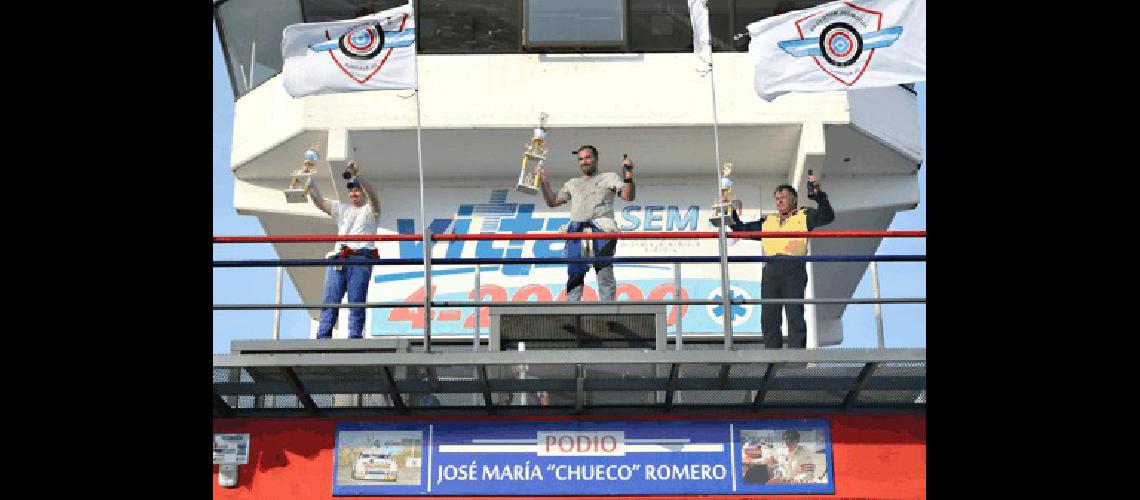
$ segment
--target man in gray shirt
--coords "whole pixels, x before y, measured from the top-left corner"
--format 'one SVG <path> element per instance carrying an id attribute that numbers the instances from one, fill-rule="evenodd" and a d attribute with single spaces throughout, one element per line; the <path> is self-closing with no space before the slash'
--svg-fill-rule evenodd
<path id="1" fill-rule="evenodd" d="M 545 171 L 540 165 L 535 170 L 539 176 L 543 195 L 549 207 L 556 207 L 571 201 L 570 223 L 566 232 L 618 232 L 614 215 L 613 200 L 616 192 L 623 200 L 631 202 L 635 200 L 635 187 L 632 174 L 633 163 L 627 157 L 623 159 L 624 178 L 613 172 L 598 174 L 598 153 L 596 148 L 590 145 L 579 147 L 576 154 L 583 176 L 567 181 L 556 194 L 550 188 Z M 599 257 L 612 257 L 616 251 L 617 239 L 599 239 L 595 240 L 568 240 L 566 246 L 567 257 L 577 257 L 592 254 Z M 612 263 L 595 263 L 594 267 L 598 281 L 600 301 L 614 301 L 616 297 L 616 281 L 614 277 Z M 572 263 L 568 265 L 567 301 L 581 301 L 584 279 L 589 267 L 585 264 Z M 592 242 L 593 251 L 583 252 L 583 248 L 589 248 Z"/>

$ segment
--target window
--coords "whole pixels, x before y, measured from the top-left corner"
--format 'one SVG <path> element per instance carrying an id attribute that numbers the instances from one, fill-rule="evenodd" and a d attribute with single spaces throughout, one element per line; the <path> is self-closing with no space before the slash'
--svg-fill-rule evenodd
<path id="1" fill-rule="evenodd" d="M 418 5 L 417 19 L 418 49 L 419 53 L 520 53 L 520 40 L 521 2 L 517 0 L 421 0 Z"/>
<path id="2" fill-rule="evenodd" d="M 571 2 L 563 0 L 525 0 L 525 23 L 524 34 L 526 47 L 570 47 L 625 46 L 625 0 L 578 0 Z"/>
<path id="3" fill-rule="evenodd" d="M 630 50 L 634 52 L 673 52 L 692 51 L 692 28 L 686 0 L 629 0 Z"/>
<path id="4" fill-rule="evenodd" d="M 281 52 L 282 31 L 285 26 L 303 21 L 298 1 L 266 0 L 230 0 L 220 5 L 216 10 L 220 36 L 223 41 L 235 98 L 239 97 L 280 72 L 283 64 Z"/>

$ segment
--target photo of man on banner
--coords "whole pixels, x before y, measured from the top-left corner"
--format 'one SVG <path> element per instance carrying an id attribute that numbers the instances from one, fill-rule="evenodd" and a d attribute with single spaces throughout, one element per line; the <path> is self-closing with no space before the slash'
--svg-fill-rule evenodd
<path id="1" fill-rule="evenodd" d="M 798 429 L 765 429 L 761 430 L 742 430 L 740 434 L 741 446 L 741 474 L 745 484 L 780 484 L 827 483 L 827 459 L 825 443 L 818 436 L 816 430 Z"/>

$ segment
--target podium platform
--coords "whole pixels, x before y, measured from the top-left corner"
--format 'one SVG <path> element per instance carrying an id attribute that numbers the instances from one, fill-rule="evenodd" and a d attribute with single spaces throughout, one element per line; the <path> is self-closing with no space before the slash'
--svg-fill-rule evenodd
<path id="1" fill-rule="evenodd" d="M 498 307 L 490 309 L 490 325 L 489 347 L 491 351 L 518 350 L 519 342 L 524 342 L 526 349 L 610 348 L 615 349 L 639 348 L 665 351 L 667 346 L 666 329 L 666 307 L 662 305 L 597 305 L 578 307 Z"/>

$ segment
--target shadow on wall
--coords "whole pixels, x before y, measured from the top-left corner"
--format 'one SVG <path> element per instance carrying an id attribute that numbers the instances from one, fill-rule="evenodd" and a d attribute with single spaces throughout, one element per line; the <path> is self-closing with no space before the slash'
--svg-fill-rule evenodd
<path id="1" fill-rule="evenodd" d="M 312 419 L 297 419 L 264 420 L 214 419 L 214 433 L 250 433 L 249 464 L 239 466 L 237 488 L 253 491 L 255 477 L 260 476 L 271 481 L 272 475 L 264 477 L 264 473 L 271 473 L 275 470 L 300 465 L 292 461 L 303 461 L 312 466 L 316 463 L 316 458 L 323 452 L 332 456 L 335 445 L 335 422 Z M 220 466 L 214 465 L 215 484 Z M 331 491 L 331 476 L 325 474 L 329 479 L 328 487 Z"/>

